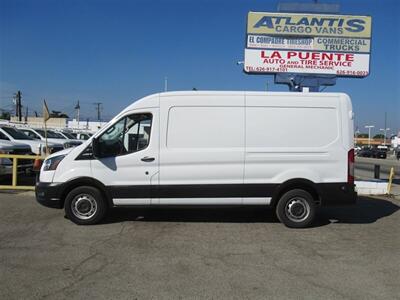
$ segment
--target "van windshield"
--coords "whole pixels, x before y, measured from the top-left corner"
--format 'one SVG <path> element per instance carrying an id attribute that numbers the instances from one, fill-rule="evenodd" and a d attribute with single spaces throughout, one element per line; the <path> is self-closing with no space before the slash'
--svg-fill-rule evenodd
<path id="1" fill-rule="evenodd" d="M 10 135 L 13 139 L 18 140 L 32 140 L 34 139 L 28 136 L 22 132 L 14 128 L 10 127 L 1 127 L 2 131 L 3 130 Z"/>

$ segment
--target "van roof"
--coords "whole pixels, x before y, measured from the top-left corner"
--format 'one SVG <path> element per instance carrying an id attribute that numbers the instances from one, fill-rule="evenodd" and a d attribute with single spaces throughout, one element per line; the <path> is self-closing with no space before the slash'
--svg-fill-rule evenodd
<path id="1" fill-rule="evenodd" d="M 205 90 L 203 91 L 178 91 L 162 92 L 157 95 L 161 97 L 170 96 L 197 95 L 283 95 L 281 96 L 289 95 L 294 97 L 308 95 L 306 96 L 325 97 L 323 96 L 330 97 L 335 96 L 344 95 L 344 93 L 325 93 L 317 92 L 319 93 L 311 92 L 290 92 L 268 91 L 219 91 Z M 154 94 L 153 96 L 157 94 Z"/>
<path id="2" fill-rule="evenodd" d="M 158 97 L 162 102 L 162 98 L 166 97 L 177 96 L 195 96 L 228 95 L 236 96 L 243 95 L 251 95 L 255 96 L 260 95 L 260 96 L 275 95 L 295 97 L 304 97 L 305 95 L 309 97 L 337 97 L 341 96 L 348 97 L 345 93 L 333 93 L 297 92 L 283 92 L 261 91 L 212 91 L 175 91 L 152 94 L 143 98 L 139 99 L 128 106 L 121 112 L 118 116 L 126 111 L 134 109 L 143 108 L 154 107 L 159 105 L 149 104 L 155 101 L 148 101 Z M 156 101 L 158 104 L 158 99 Z"/>

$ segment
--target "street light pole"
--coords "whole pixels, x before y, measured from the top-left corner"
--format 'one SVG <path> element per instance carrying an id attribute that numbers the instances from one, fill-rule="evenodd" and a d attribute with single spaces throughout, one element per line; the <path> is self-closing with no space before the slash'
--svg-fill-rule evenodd
<path id="1" fill-rule="evenodd" d="M 387 131 L 391 130 L 389 129 L 391 128 L 386 128 L 382 129 L 382 128 L 379 130 L 384 131 L 384 146 L 386 146 L 386 141 Z"/>
<path id="2" fill-rule="evenodd" d="M 371 132 L 371 128 L 373 128 L 376 126 L 372 125 L 368 125 L 364 127 L 367 128 L 368 128 L 368 133 L 369 131 L 368 136 L 368 144 L 369 148 L 371 146 L 370 142 L 371 142 L 370 136 Z"/>
<path id="3" fill-rule="evenodd" d="M 166 76 L 164 79 L 164 92 L 167 92 L 168 90 L 168 79 Z"/>

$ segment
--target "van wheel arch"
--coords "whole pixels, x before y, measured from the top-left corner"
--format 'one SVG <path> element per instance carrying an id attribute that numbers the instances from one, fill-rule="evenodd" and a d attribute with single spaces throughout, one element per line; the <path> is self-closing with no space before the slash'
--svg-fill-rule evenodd
<path id="1" fill-rule="evenodd" d="M 296 189 L 301 189 L 310 193 L 314 200 L 316 205 L 318 206 L 322 203 L 321 202 L 320 196 L 318 192 L 318 189 L 315 183 L 307 179 L 301 178 L 294 178 L 296 179 L 291 179 L 279 185 L 279 186 L 275 192 L 272 197 L 271 204 L 275 208 L 277 204 L 282 195 L 291 190 Z"/>
<path id="2" fill-rule="evenodd" d="M 108 192 L 104 184 L 97 180 L 89 177 L 80 177 L 82 178 L 77 178 L 67 182 L 61 193 L 60 200 L 61 198 L 61 208 L 64 208 L 65 200 L 68 194 L 74 189 L 81 186 L 90 186 L 98 189 L 99 190 L 106 201 L 108 207 L 112 207 L 112 198 L 110 194 Z"/>

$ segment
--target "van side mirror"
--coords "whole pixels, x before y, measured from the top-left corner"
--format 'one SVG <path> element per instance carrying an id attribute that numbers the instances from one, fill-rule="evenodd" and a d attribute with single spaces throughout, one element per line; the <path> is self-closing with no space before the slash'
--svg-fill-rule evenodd
<path id="1" fill-rule="evenodd" d="M 92 141 L 92 148 L 93 156 L 96 158 L 100 158 L 101 156 L 99 144 L 99 142 L 98 138 L 93 138 Z"/>

